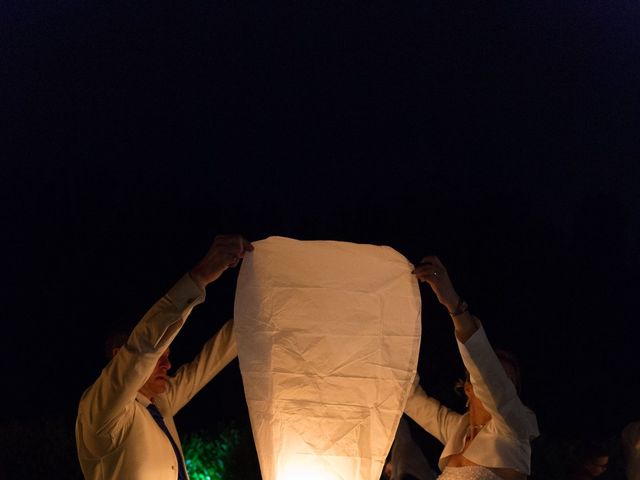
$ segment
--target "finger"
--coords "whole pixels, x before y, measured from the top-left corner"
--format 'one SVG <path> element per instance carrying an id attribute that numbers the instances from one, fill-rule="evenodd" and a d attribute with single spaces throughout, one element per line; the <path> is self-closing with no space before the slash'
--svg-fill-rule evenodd
<path id="1" fill-rule="evenodd" d="M 438 264 L 432 260 L 435 257 L 424 257 L 416 267 L 417 268 L 439 268 Z"/>
<path id="2" fill-rule="evenodd" d="M 425 256 L 421 259 L 420 264 L 432 264 L 434 263 L 434 259 L 438 258 L 432 255 L 427 255 L 429 256 Z"/>
<path id="3" fill-rule="evenodd" d="M 417 273 L 426 271 L 434 267 L 431 264 L 421 263 L 422 264 L 418 264 L 415 268 L 415 272 Z"/>
<path id="4" fill-rule="evenodd" d="M 227 254 L 231 254 L 235 257 L 242 256 L 244 249 L 244 239 L 239 235 L 220 235 L 216 237 L 214 244 L 220 252 Z"/>
<path id="5" fill-rule="evenodd" d="M 243 246 L 245 251 L 252 251 L 254 250 L 254 246 L 247 240 L 244 237 L 242 238 L 243 242 Z"/>
<path id="6" fill-rule="evenodd" d="M 422 281 L 432 282 L 433 281 L 438 280 L 444 276 L 443 272 L 437 268 L 432 266 L 424 266 L 416 268 L 415 273 L 417 278 Z"/>
<path id="7" fill-rule="evenodd" d="M 237 265 L 240 259 L 240 255 L 238 251 L 238 247 L 237 243 L 233 244 L 229 244 L 225 245 L 220 248 L 219 253 L 224 260 L 225 264 L 229 269 Z"/>
<path id="8" fill-rule="evenodd" d="M 436 271 L 442 275 L 447 275 L 447 270 L 437 256 L 430 256 L 424 257 L 418 267 L 424 266 L 432 268 Z"/>
<path id="9" fill-rule="evenodd" d="M 215 239 L 214 240 L 215 243 L 226 244 L 234 241 L 237 239 L 238 235 L 234 234 L 223 234 L 219 235 L 216 235 Z"/>
<path id="10" fill-rule="evenodd" d="M 240 248 L 239 257 L 243 257 L 245 252 L 248 251 L 253 251 L 254 249 L 253 245 L 247 240 L 243 237 L 239 235 L 238 239 L 240 243 Z"/>
<path id="11" fill-rule="evenodd" d="M 246 251 L 253 251 L 254 249 L 253 245 L 246 239 L 242 235 L 237 234 L 233 235 L 230 235 L 228 239 L 229 245 L 235 248 L 237 252 L 239 257 L 242 257 Z"/>
<path id="12" fill-rule="evenodd" d="M 423 264 L 419 264 L 421 265 L 416 266 L 414 270 L 414 274 L 419 275 L 425 275 L 425 273 L 429 271 L 432 267 L 433 266 Z"/>
<path id="13" fill-rule="evenodd" d="M 436 256 L 434 256 L 433 259 L 433 263 L 437 266 L 444 270 L 446 270 L 446 269 L 440 259 Z"/>
<path id="14" fill-rule="evenodd" d="M 232 235 L 227 235 L 223 240 L 222 249 L 230 256 L 230 260 L 227 265 L 229 269 L 236 267 L 244 256 L 245 251 L 251 251 L 254 249 L 253 245 L 240 235 L 236 234 Z"/>

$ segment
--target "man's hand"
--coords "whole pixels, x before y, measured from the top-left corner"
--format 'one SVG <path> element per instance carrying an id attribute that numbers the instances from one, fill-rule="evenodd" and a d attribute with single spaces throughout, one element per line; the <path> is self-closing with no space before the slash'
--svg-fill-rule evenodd
<path id="1" fill-rule="evenodd" d="M 220 235 L 216 236 L 212 245 L 207 253 L 189 273 L 191 277 L 200 287 L 204 288 L 210 283 L 218 279 L 227 268 L 232 268 L 238 265 L 240 259 L 244 257 L 245 253 L 254 249 L 250 242 L 245 239 L 240 235 Z"/>
<path id="2" fill-rule="evenodd" d="M 453 286 L 446 269 L 441 262 L 436 256 L 428 256 L 423 258 L 419 264 L 415 268 L 414 273 L 419 281 L 425 282 L 429 284 L 441 304 L 446 307 L 449 312 L 454 311 L 458 305 L 460 298 Z"/>

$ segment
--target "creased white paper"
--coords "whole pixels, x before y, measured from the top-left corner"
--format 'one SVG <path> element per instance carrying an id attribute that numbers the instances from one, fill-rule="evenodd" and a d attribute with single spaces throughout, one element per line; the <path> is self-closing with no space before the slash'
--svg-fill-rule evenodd
<path id="1" fill-rule="evenodd" d="M 299 241 L 279 236 L 252 243 L 256 249 L 245 257 L 239 274 L 235 303 L 235 333 L 238 345 L 240 367 L 262 474 L 264 480 L 378 480 L 415 376 L 421 332 L 419 290 L 409 261 L 390 247 L 330 241 Z"/>

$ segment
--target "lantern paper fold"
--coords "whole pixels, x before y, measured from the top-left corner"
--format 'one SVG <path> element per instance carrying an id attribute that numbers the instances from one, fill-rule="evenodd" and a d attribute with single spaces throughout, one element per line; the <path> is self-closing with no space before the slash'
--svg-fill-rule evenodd
<path id="1" fill-rule="evenodd" d="M 253 242 L 255 249 L 244 258 L 238 280 L 235 303 L 235 332 L 244 387 L 263 480 L 378 480 L 415 376 L 421 332 L 419 290 L 409 261 L 390 247 L 330 241 L 301 241 L 279 237 Z"/>

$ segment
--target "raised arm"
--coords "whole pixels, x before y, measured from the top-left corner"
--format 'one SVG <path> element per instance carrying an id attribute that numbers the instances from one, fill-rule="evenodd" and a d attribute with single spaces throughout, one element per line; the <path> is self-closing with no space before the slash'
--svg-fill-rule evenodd
<path id="1" fill-rule="evenodd" d="M 428 396 L 419 383 L 420 380 L 417 374 L 412 389 L 406 405 L 404 412 L 429 433 L 439 440 L 442 444 L 446 444 L 457 429 L 462 417 L 460 414 L 444 406 L 437 400 L 432 397 Z"/>
<path id="2" fill-rule="evenodd" d="M 414 272 L 418 279 L 429 284 L 441 304 L 447 309 L 452 320 L 462 359 L 470 375 L 470 380 L 475 396 L 499 424 L 523 437 L 535 437 L 538 432 L 534 414 L 524 406 L 519 398 L 515 387 L 492 348 L 478 319 L 469 312 L 467 304 L 456 292 L 446 269 L 438 258 L 434 256 L 424 257 Z"/>
<path id="3" fill-rule="evenodd" d="M 205 287 L 218 278 L 227 268 L 236 266 L 245 253 L 253 249 L 250 243 L 239 235 L 224 235 L 216 237 L 206 255 L 164 296 L 149 310 L 134 329 L 124 346 L 120 348 L 95 382 L 85 393 L 81 402 L 89 423 L 96 432 L 109 432 L 112 437 L 115 429 L 126 424 L 123 420 L 129 414 L 133 413 L 130 407 L 138 392 L 149 378 L 161 356 L 168 348 L 194 307 L 205 300 Z"/>
<path id="4" fill-rule="evenodd" d="M 169 379 L 167 387 L 166 398 L 171 410 L 172 415 L 176 414 L 180 409 L 214 377 L 233 360 L 237 357 L 237 346 L 233 332 L 233 320 L 229 320 L 204 346 L 195 359 L 179 368 L 174 377 Z"/>

